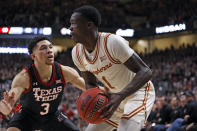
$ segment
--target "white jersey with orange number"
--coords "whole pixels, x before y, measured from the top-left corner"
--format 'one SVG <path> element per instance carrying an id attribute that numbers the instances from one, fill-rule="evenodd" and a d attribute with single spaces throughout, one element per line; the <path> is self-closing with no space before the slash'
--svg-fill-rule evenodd
<path id="1" fill-rule="evenodd" d="M 94 74 L 109 90 L 111 92 L 115 93 L 120 91 L 128 85 L 135 75 L 135 73 L 129 70 L 123 63 L 127 61 L 133 54 L 134 50 L 129 47 L 129 45 L 128 41 L 127 41 L 121 37 L 113 34 L 105 33 L 99 33 L 98 40 L 95 49 L 90 53 L 87 51 L 83 45 L 78 43 L 73 49 L 72 52 L 72 58 L 76 66 L 77 66 L 80 71 L 88 71 Z"/>

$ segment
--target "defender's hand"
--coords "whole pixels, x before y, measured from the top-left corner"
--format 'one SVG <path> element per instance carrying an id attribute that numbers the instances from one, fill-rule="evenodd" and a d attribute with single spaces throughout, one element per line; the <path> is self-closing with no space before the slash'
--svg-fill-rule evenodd
<path id="1" fill-rule="evenodd" d="M 9 92 L 4 92 L 4 96 L 3 100 L 0 101 L 0 110 L 4 115 L 8 115 L 12 110 L 12 108 L 14 105 L 14 97 L 15 95 L 13 91 L 10 96 L 8 93 Z"/>

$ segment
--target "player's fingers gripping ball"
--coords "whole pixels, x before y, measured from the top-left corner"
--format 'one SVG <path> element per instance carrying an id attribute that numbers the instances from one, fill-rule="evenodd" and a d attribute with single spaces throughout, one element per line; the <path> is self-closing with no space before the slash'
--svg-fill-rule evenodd
<path id="1" fill-rule="evenodd" d="M 85 91 L 81 94 L 77 100 L 77 108 L 79 116 L 84 120 L 89 123 L 96 124 L 100 123 L 106 120 L 100 117 L 101 112 L 99 112 L 99 108 L 100 109 L 106 105 L 108 103 L 109 99 L 104 95 L 102 90 L 98 88 L 92 88 Z"/>

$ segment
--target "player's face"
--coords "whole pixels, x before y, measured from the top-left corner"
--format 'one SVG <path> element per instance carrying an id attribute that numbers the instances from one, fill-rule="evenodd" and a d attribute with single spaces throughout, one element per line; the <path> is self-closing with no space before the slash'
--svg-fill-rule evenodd
<path id="1" fill-rule="evenodd" d="M 77 12 L 73 13 L 70 19 L 70 25 L 71 23 L 70 28 L 72 37 L 71 37 L 73 40 L 74 41 L 77 43 L 84 43 L 85 41 L 86 36 L 87 38 L 88 26 L 88 21 L 84 18 L 82 17 L 80 13 L 75 13 Z"/>
<path id="2" fill-rule="evenodd" d="M 32 56 L 33 60 L 39 63 L 47 64 L 48 65 L 52 65 L 54 62 L 54 52 L 52 43 L 47 40 L 43 40 L 39 42 L 38 41 L 37 45 L 34 50 Z"/>

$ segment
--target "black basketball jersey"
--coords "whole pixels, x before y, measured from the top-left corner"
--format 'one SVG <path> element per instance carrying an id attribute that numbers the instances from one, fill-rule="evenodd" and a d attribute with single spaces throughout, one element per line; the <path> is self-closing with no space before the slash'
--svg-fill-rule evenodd
<path id="1" fill-rule="evenodd" d="M 41 81 L 41 80 L 34 64 L 33 64 L 27 68 L 23 68 L 28 72 L 30 79 L 30 86 L 28 90 L 25 90 L 20 99 L 20 103 L 22 104 L 22 110 L 28 111 L 29 112 L 33 115 L 38 116 L 44 116 L 55 113 L 57 110 L 60 103 L 62 99 L 63 91 L 64 93 L 65 81 L 62 72 L 60 64 L 59 64 L 55 62 L 52 67 L 52 73 L 50 81 L 46 82 L 48 83 Z"/>

